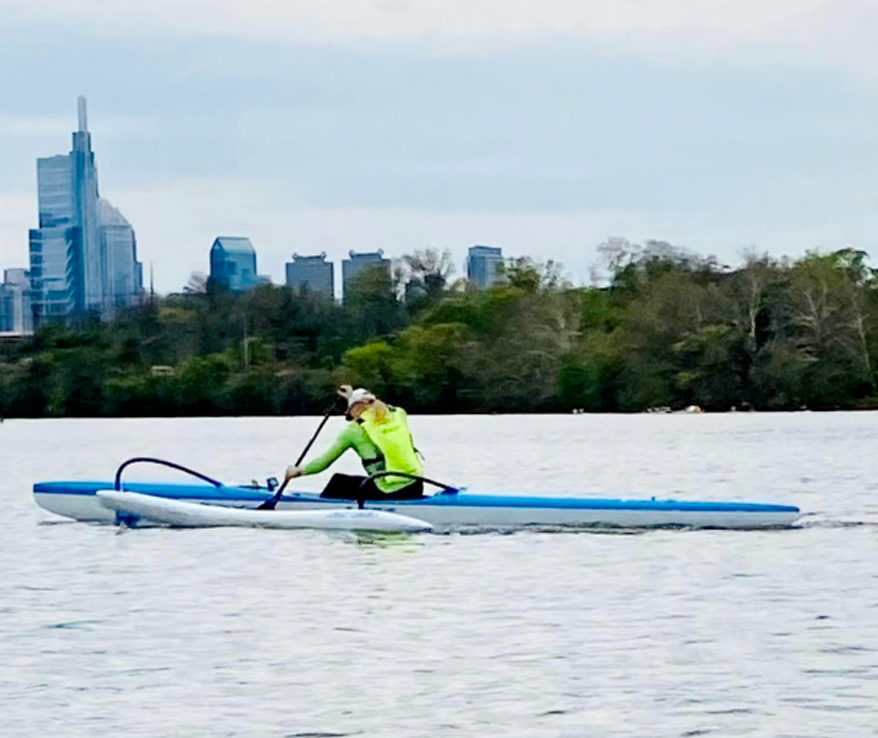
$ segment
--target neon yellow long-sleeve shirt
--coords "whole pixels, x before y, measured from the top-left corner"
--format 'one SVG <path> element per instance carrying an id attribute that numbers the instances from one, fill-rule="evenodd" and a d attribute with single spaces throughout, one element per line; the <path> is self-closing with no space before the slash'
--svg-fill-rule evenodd
<path id="1" fill-rule="evenodd" d="M 371 440 L 366 432 L 358 422 L 354 421 L 348 424 L 337 437 L 331 446 L 322 454 L 305 465 L 303 469 L 303 475 L 312 475 L 324 471 L 349 449 L 353 448 L 362 461 L 368 475 L 385 469 L 384 457 L 381 452 Z"/>

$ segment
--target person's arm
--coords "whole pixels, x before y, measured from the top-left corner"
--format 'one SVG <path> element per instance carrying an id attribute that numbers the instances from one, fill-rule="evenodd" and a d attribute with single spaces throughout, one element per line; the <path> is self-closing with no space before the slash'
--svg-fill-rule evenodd
<path id="1" fill-rule="evenodd" d="M 349 428 L 345 428 L 337 437 L 333 444 L 321 455 L 311 461 L 300 468 L 301 475 L 311 475 L 319 473 L 325 470 L 332 464 L 347 450 L 353 445 Z"/>

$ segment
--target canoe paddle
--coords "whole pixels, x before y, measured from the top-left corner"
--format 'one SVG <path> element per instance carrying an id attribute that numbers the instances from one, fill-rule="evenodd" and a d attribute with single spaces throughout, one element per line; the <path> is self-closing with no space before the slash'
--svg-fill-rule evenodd
<path id="1" fill-rule="evenodd" d="M 334 411 L 339 400 L 335 400 L 329 408 L 315 432 L 297 460 L 295 466 L 300 466 L 310 449 Z M 283 482 L 271 499 L 259 505 L 256 509 L 261 510 L 274 510 L 290 480 L 289 478 L 285 478 Z"/>

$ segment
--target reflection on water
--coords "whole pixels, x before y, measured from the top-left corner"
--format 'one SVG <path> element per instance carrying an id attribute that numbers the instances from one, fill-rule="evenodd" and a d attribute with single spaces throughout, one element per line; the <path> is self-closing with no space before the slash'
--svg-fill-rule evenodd
<path id="1" fill-rule="evenodd" d="M 362 531 L 347 532 L 344 537 L 347 541 L 362 546 L 374 546 L 380 548 L 407 548 L 413 551 L 423 545 L 423 535 L 416 535 L 405 533 Z"/>

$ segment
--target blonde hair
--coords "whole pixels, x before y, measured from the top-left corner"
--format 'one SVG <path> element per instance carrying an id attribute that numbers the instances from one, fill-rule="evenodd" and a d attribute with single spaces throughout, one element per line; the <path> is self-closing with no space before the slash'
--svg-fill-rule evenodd
<path id="1" fill-rule="evenodd" d="M 383 401 L 376 399 L 374 399 L 369 402 L 369 409 L 373 410 L 375 421 L 377 423 L 382 423 L 387 421 L 390 410 L 388 406 Z"/>

